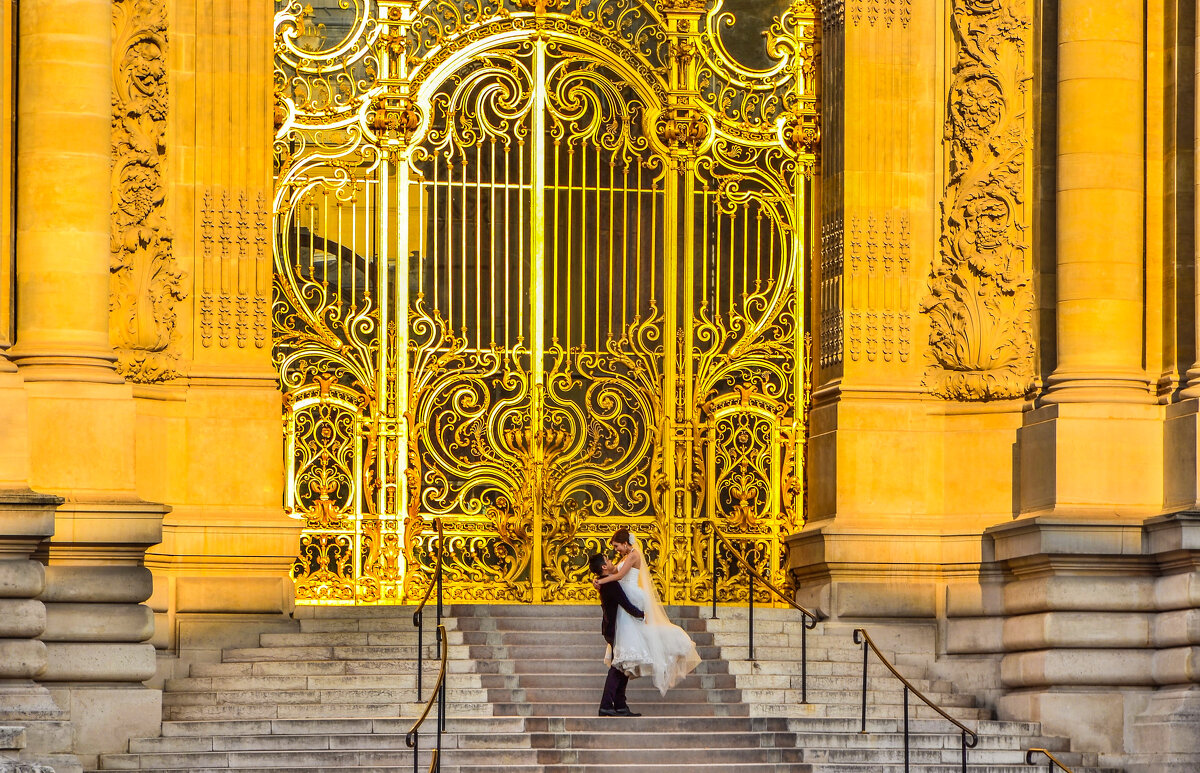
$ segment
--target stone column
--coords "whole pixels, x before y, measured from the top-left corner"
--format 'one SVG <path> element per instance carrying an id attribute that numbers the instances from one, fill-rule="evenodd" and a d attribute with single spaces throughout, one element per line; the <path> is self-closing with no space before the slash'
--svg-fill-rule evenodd
<path id="1" fill-rule="evenodd" d="M 44 379 L 120 383 L 108 331 L 111 129 L 111 7 L 107 0 L 34 0 L 21 4 L 18 127 L 19 156 L 17 245 L 18 340 L 10 356 L 25 369 L 25 380 Z"/>
<path id="2" fill-rule="evenodd" d="M 146 548 L 160 541 L 163 506 L 141 501 L 135 489 L 135 406 L 131 390 L 114 368 L 115 356 L 109 338 L 111 113 L 113 7 L 110 0 L 29 0 L 20 4 L 18 113 L 17 332 L 9 356 L 17 366 L 28 396 L 28 486 L 64 498 L 54 515 L 52 536 L 35 554 L 46 564 L 46 581 L 38 597 L 45 606 L 45 667 L 39 678 L 70 717 L 73 745 L 89 767 L 99 752 L 120 750 L 130 736 L 154 733 L 161 719 L 161 695 L 142 686 L 155 670 L 150 611 L 139 603 L 150 596 L 149 573 L 142 565 Z"/>
<path id="3" fill-rule="evenodd" d="M 1020 451 L 1020 508 L 1023 515 L 1056 514 L 1077 519 L 1148 516 L 1162 511 L 1164 426 L 1156 391 L 1142 364 L 1145 349 L 1144 266 L 1144 135 L 1145 10 L 1141 0 L 1118 0 L 1100 5 L 1083 0 L 1065 0 L 1058 5 L 1057 120 L 1057 364 L 1039 408 L 1025 414 L 1018 438 Z"/>
<path id="4" fill-rule="evenodd" d="M 1086 0 L 1062 0 L 1058 7 L 1057 338 L 1058 361 L 1046 399 L 1051 402 L 1148 402 L 1151 398 L 1142 364 L 1143 336 L 1144 96 L 1143 69 L 1143 0 L 1114 0 L 1100 5 Z"/>
<path id="5" fill-rule="evenodd" d="M 1195 301 L 1193 309 L 1193 321 L 1196 331 L 1197 360 L 1186 373 L 1186 384 L 1181 394 L 1186 398 L 1200 398 L 1200 281 L 1195 281 Z M 1194 184 L 1196 191 L 1194 203 L 1196 219 L 1200 223 L 1200 151 L 1194 154 Z M 1194 104 L 1194 130 L 1200 131 L 1200 99 L 1195 99 Z M 1200 85 L 1200 55 L 1195 60 L 1195 82 Z M 1197 239 L 1195 248 L 1196 252 L 1195 263 L 1200 266 L 1200 239 Z M 1200 52 L 1200 27 L 1196 35 L 1196 51 Z M 1197 0 L 1196 13 L 1200 19 L 1200 0 Z"/>

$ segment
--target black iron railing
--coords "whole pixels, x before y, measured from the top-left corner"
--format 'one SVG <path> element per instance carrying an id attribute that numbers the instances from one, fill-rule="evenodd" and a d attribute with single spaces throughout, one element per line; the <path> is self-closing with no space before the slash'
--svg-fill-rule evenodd
<path id="1" fill-rule="evenodd" d="M 714 537 L 710 547 L 712 588 L 712 618 L 717 619 L 717 542 L 724 544 L 728 551 L 743 568 L 746 572 L 749 593 L 747 654 L 749 660 L 754 660 L 754 601 L 756 593 L 756 582 L 761 584 L 779 600 L 802 613 L 801 650 L 802 703 L 807 703 L 807 631 L 815 629 L 820 616 L 797 603 L 767 580 L 756 570 L 752 564 L 712 522 L 703 522 L 703 528 Z"/>
<path id="2" fill-rule="evenodd" d="M 413 752 L 413 772 L 418 772 L 419 740 L 419 730 L 429 714 L 435 702 L 438 704 L 438 717 L 436 723 L 436 740 L 428 769 L 429 773 L 440 772 L 442 741 L 442 736 L 445 729 L 445 682 L 448 654 L 448 642 L 445 626 L 439 623 L 437 627 L 437 640 L 440 646 L 440 659 L 441 663 L 436 683 L 422 712 L 406 735 L 406 744 Z"/>
<path id="3" fill-rule="evenodd" d="M 891 663 L 881 652 L 864 629 L 856 628 L 853 633 L 854 643 L 863 646 L 862 699 L 861 726 L 860 733 L 867 734 L 867 705 L 868 659 L 869 652 L 873 651 L 878 659 L 903 685 L 903 721 L 904 769 L 906 773 L 910 770 L 910 761 L 909 695 L 914 695 L 959 730 L 961 739 L 961 773 L 967 773 L 967 750 L 976 746 L 978 742 L 978 735 L 933 702 L 901 675 Z"/>
<path id="4" fill-rule="evenodd" d="M 1041 763 L 1035 760 L 1036 755 L 1043 755 L 1047 760 L 1047 773 L 1053 773 L 1056 767 L 1061 771 L 1068 773 L 1074 773 L 1070 769 L 1056 758 L 1049 750 L 1042 748 L 1031 748 L 1025 754 L 1025 765 L 1037 765 Z"/>
<path id="5" fill-rule="evenodd" d="M 443 565 L 443 525 L 441 519 L 436 519 L 437 537 L 437 549 L 434 576 L 419 604 L 413 614 L 413 623 L 418 632 L 417 647 L 417 664 L 416 679 L 418 702 L 422 691 L 423 651 L 423 613 L 432 593 L 436 588 L 436 624 L 441 627 L 443 612 L 443 592 L 442 587 Z"/>

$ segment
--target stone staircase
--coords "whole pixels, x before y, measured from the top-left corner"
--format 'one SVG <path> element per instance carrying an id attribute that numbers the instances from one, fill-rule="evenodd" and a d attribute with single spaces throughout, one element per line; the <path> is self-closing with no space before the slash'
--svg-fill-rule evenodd
<path id="1" fill-rule="evenodd" d="M 694 607 L 672 609 L 672 617 L 691 634 L 704 660 L 695 673 L 663 697 L 645 680 L 631 681 L 627 698 L 641 718 L 600 718 L 595 716 L 605 671 L 598 607 L 455 606 L 448 610 L 447 728 L 442 742 L 445 773 L 632 771 L 662 772 L 705 771 L 828 773 L 898 773 L 903 770 L 901 689 L 879 663 L 869 666 L 868 735 L 859 734 L 862 655 L 847 629 L 824 624 L 809 633 L 808 704 L 800 704 L 799 614 L 783 610 L 756 610 L 756 661 L 745 661 L 745 610 L 721 609 L 719 621 Z M 225 650 L 220 663 L 194 665 L 188 677 L 167 681 L 163 697 L 164 721 L 160 738 L 132 741 L 127 753 L 101 756 L 101 770 L 306 772 L 344 770 L 360 773 L 414 769 L 403 735 L 424 706 L 416 694 L 416 637 L 409 608 L 298 608 L 295 632 L 262 634 L 258 648 Z M 1037 724 L 996 721 L 944 681 L 912 680 L 917 687 L 981 734 L 978 746 L 970 752 L 970 773 L 1012 773 L 1034 770 L 1023 765 L 1025 747 L 1038 746 L 1055 750 L 1078 773 L 1098 773 L 1093 756 L 1067 752 L 1068 739 L 1042 737 Z M 959 736 L 947 722 L 920 703 L 910 713 L 912 771 L 949 772 L 959 770 Z M 425 698 L 438 670 L 432 632 L 426 630 Z M 423 727 L 417 765 L 427 769 L 435 719 Z"/>

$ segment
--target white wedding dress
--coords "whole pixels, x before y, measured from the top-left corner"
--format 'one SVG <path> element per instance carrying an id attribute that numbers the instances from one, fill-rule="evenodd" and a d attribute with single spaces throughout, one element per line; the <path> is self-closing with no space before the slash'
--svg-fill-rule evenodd
<path id="1" fill-rule="evenodd" d="M 633 617 L 622 608 L 618 608 L 613 642 L 605 658 L 606 664 L 614 666 L 632 677 L 651 676 L 654 686 L 663 694 L 690 673 L 701 661 L 694 644 L 684 630 L 670 622 L 657 595 L 649 574 L 634 567 L 619 581 L 630 602 L 644 612 L 644 622 Z"/>

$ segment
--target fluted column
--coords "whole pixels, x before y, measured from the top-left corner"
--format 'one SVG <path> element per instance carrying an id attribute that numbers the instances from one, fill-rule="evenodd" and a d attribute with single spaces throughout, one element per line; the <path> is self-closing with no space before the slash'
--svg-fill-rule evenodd
<path id="1" fill-rule="evenodd" d="M 1196 360 L 1186 373 L 1186 385 L 1181 395 L 1186 398 L 1200 398 L 1200 281 L 1195 281 L 1195 300 L 1193 310 L 1193 322 L 1196 332 Z M 1197 222 L 1200 222 L 1200 151 L 1194 154 L 1194 182 L 1195 192 L 1194 205 Z M 1200 133 L 1200 99 L 1194 99 L 1194 130 Z M 1195 60 L 1195 83 L 1200 84 L 1200 55 Z M 1195 263 L 1200 266 L 1200 238 L 1195 243 Z M 1196 50 L 1200 52 L 1200 28 L 1198 28 L 1195 40 Z M 1200 17 L 1200 0 L 1197 0 L 1196 14 Z M 1199 135 L 1196 140 L 1200 141 Z"/>
<path id="2" fill-rule="evenodd" d="M 1062 0 L 1058 7 L 1057 345 L 1058 359 L 1047 399 L 1052 402 L 1145 402 L 1151 399 L 1142 363 L 1143 342 L 1144 84 L 1143 72 L 1144 0 L 1112 0 L 1103 4 L 1087 0 Z"/>
<path id="3" fill-rule="evenodd" d="M 18 306 L 17 341 L 9 355 L 24 371 L 24 379 L 121 383 L 108 335 L 111 130 L 111 0 L 27 0 L 20 7 L 19 87 L 18 91 L 17 284 Z"/>
<path id="4" fill-rule="evenodd" d="M 37 635 L 45 660 L 37 678 L 71 716 L 73 748 L 87 767 L 95 767 L 96 754 L 124 749 L 129 736 L 153 733 L 161 720 L 161 694 L 143 685 L 155 672 L 152 611 L 141 604 L 151 593 L 150 572 L 143 566 L 145 549 L 161 540 L 164 506 L 139 499 L 135 476 L 135 405 L 132 390 L 116 370 L 109 332 L 113 58 L 113 0 L 26 0 L 20 4 L 19 39 L 17 238 L 17 332 L 9 356 L 17 365 L 28 399 L 29 487 L 65 500 L 54 510 L 52 535 L 36 548 L 45 568 L 45 586 L 21 610 L 41 610 L 43 629 Z"/>

